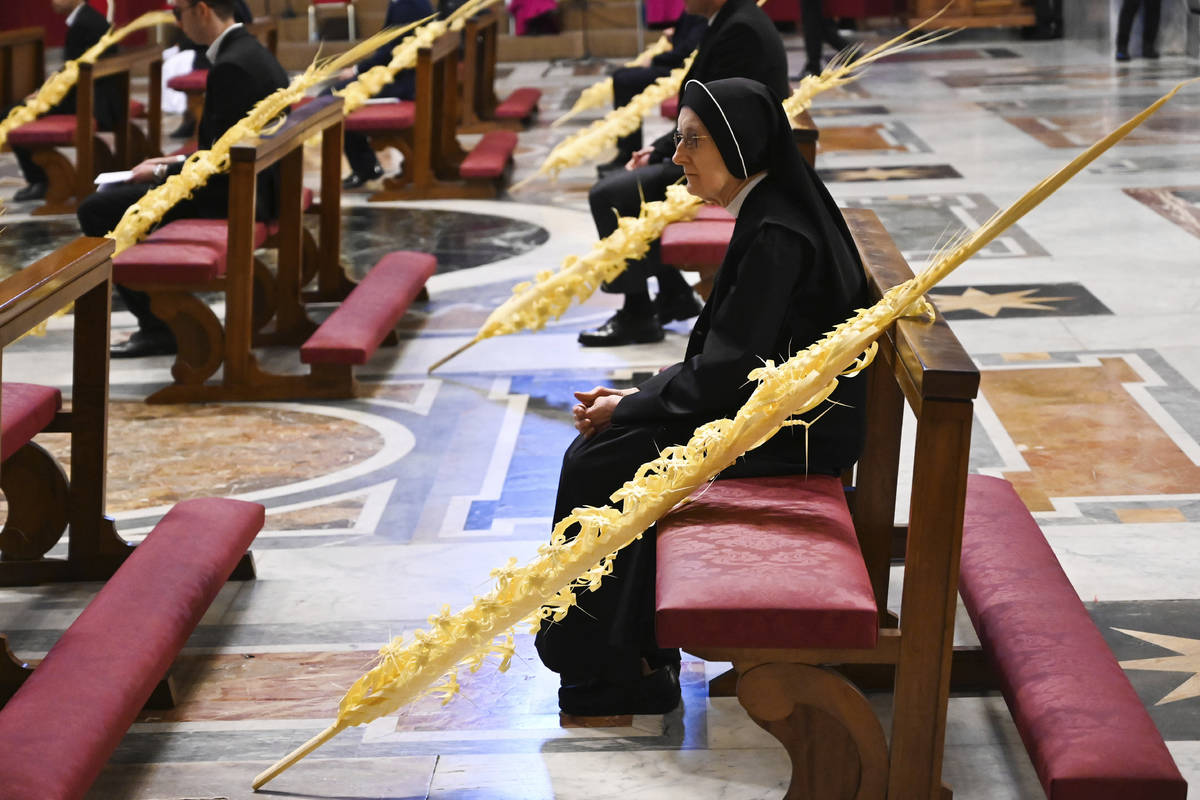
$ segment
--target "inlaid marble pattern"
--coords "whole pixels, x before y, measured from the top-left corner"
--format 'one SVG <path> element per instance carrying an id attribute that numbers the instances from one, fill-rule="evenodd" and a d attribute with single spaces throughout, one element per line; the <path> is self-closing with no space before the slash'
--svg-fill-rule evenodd
<path id="1" fill-rule="evenodd" d="M 821 127 L 818 142 L 818 160 L 821 153 L 836 153 L 846 151 L 861 153 L 883 152 L 890 153 L 909 153 L 928 152 L 929 148 L 906 124 L 896 121 L 853 126 L 845 125 Z"/>
<path id="2" fill-rule="evenodd" d="M 1148 206 L 1163 217 L 1197 237 L 1200 237 L 1200 185 L 1186 187 L 1134 188 L 1123 189 L 1125 193 Z"/>
<path id="3" fill-rule="evenodd" d="M 840 168 L 818 169 L 818 174 L 827 183 L 899 181 L 906 180 L 928 180 L 962 178 L 961 174 L 950 165 L 946 164 L 931 165 L 852 167 Z"/>
<path id="4" fill-rule="evenodd" d="M 1054 114 L 1035 117 L 1004 115 L 1008 122 L 1051 148 L 1078 148 L 1087 146 L 1123 122 L 1127 117 L 1119 115 L 1086 114 L 1063 115 Z M 1196 113 L 1185 109 L 1167 108 L 1158 113 L 1125 138 L 1123 145 L 1128 146 L 1196 144 L 1200 141 L 1200 122 L 1196 118 Z"/>
<path id="5" fill-rule="evenodd" d="M 1078 316 L 1113 313 L 1081 285 L 1074 283 L 1062 284 L 1032 284 L 976 285 L 965 287 L 940 286 L 928 296 L 947 319 L 966 319 L 1044 316 Z"/>

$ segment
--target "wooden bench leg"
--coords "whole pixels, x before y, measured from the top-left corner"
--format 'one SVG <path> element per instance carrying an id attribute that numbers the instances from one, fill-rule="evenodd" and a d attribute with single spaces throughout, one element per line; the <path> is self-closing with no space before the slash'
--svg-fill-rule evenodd
<path id="1" fill-rule="evenodd" d="M 44 171 L 47 176 L 47 189 L 43 204 L 31 212 L 35 215 L 63 214 L 74 213 L 79 202 L 76 196 L 76 171 L 73 162 L 55 148 L 37 149 L 33 154 L 33 159 Z"/>
<path id="2" fill-rule="evenodd" d="M 0 472 L 0 487 L 8 501 L 7 517 L 0 535 L 0 558 L 6 561 L 38 560 L 57 543 L 66 529 L 69 490 L 68 479 L 58 462 L 38 444 L 29 442 L 8 458 Z"/>
<path id="3" fill-rule="evenodd" d="M 16 692 L 33 671 L 33 669 L 16 657 L 9 646 L 6 635 L 0 634 L 0 708 L 4 705 Z"/>
<path id="4" fill-rule="evenodd" d="M 176 360 L 172 368 L 172 374 L 177 384 L 203 384 L 221 365 L 224 353 L 224 330 L 220 321 L 206 304 L 189 293 L 179 292 L 156 291 L 151 293 L 151 310 L 169 326 L 176 339 L 178 350 Z"/>
<path id="5" fill-rule="evenodd" d="M 754 721 L 770 733 L 784 745 L 792 762 L 792 779 L 784 800 L 884 800 L 887 791 L 888 751 L 883 730 L 865 698 L 854 686 L 832 671 L 804 664 L 777 663 L 755 666 L 740 675 L 737 689 L 738 699 Z"/>
<path id="6" fill-rule="evenodd" d="M 258 331 L 264 328 L 275 315 L 278 307 L 278 289 L 275 277 L 262 261 L 255 257 L 254 262 L 252 314 L 254 331 Z"/>

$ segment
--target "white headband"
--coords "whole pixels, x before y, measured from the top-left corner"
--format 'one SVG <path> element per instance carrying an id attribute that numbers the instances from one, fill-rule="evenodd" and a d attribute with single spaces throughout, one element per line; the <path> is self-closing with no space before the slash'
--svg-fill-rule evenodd
<path id="1" fill-rule="evenodd" d="M 688 81 L 688 85 L 694 83 L 700 86 L 712 100 L 720 113 L 727 127 L 735 145 L 742 167 L 743 177 L 750 177 L 736 136 L 727 116 L 717 100 L 704 84 L 694 79 Z"/>

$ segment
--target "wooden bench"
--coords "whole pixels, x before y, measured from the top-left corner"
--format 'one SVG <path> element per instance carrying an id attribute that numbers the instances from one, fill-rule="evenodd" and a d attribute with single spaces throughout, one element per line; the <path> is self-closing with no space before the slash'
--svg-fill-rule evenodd
<path id="1" fill-rule="evenodd" d="M 339 357 L 331 352 L 341 342 L 346 352 L 364 353 L 363 362 L 381 342 L 369 343 L 358 326 L 387 333 L 422 289 L 437 264 L 424 254 L 391 254 L 367 275 L 368 288 L 356 292 L 340 266 L 340 219 L 341 97 L 322 97 L 296 110 L 283 127 L 272 135 L 244 142 L 232 148 L 229 214 L 225 242 L 199 234 L 200 221 L 186 221 L 198 231 L 178 236 L 172 231 L 180 222 L 169 224 L 117 257 L 114 275 L 117 282 L 151 294 L 151 309 L 171 327 L 180 348 L 172 371 L 174 383 L 150 395 L 149 403 L 354 396 L 358 388 L 351 367 L 360 356 Z M 315 289 L 304 293 L 303 143 L 319 133 L 322 138 L 321 214 Z M 318 338 L 301 359 L 312 366 L 307 374 L 272 374 L 259 367 L 252 348 L 257 344 L 300 345 L 316 333 Z M 276 225 L 255 223 L 254 189 L 256 174 L 276 163 L 280 165 L 280 215 Z M 255 266 L 254 249 L 273 228 L 279 247 L 278 269 L 269 286 Z M 342 301 L 342 307 L 321 328 L 309 317 L 306 301 Z M 196 292 L 223 291 L 226 301 L 224 326 Z M 272 315 L 254 311 L 256 287 L 259 295 L 270 292 Z M 221 368 L 220 382 L 208 381 Z M 269 315 L 271 326 L 261 330 Z"/>
<path id="2" fill-rule="evenodd" d="M 660 255 L 662 262 L 682 270 L 699 272 L 700 280 L 693 288 L 707 300 L 716 271 L 722 262 L 733 231 L 733 218 L 722 207 L 705 205 L 691 221 L 670 223 L 664 230 L 660 240 Z M 809 113 L 805 111 L 793 118 L 793 135 L 801 154 L 810 164 L 815 166 L 816 148 L 819 132 Z"/>
<path id="3" fill-rule="evenodd" d="M 462 149 L 455 134 L 459 117 L 457 79 L 459 32 L 448 31 L 430 45 L 419 50 L 416 72 L 412 128 L 399 132 L 406 144 L 400 149 L 405 157 L 402 174 L 384 180 L 384 189 L 369 198 L 373 201 L 433 198 L 492 198 L 498 196 L 508 176 L 517 142 L 516 133 L 498 129 L 484 134 L 481 140 L 468 152 Z M 381 142 L 373 141 L 372 146 L 378 148 Z"/>
<path id="4" fill-rule="evenodd" d="M 940 315 L 934 324 L 902 319 L 880 340 L 880 350 L 868 372 L 866 443 L 848 505 L 838 479 L 818 476 L 718 481 L 659 523 L 657 627 L 660 645 L 679 646 L 707 660 L 734 662 L 734 674 L 714 679 L 709 695 L 734 692 L 754 720 L 784 744 L 793 763 L 788 798 L 949 798 L 952 792 L 941 784 L 947 698 L 952 688 L 1004 687 L 1027 747 L 1050 798 L 1180 798 L 1181 780 L 1160 738 L 1014 492 L 1002 481 L 966 475 L 978 373 Z M 844 211 L 863 260 L 873 298 L 912 275 L 872 211 Z M 900 436 L 905 402 L 917 420 L 907 525 L 895 526 Z M 961 553 L 963 598 L 984 642 L 984 649 L 951 647 Z M 861 690 L 893 692 L 892 734 L 886 738 Z M 905 566 L 899 618 L 888 612 L 889 569 L 898 544 Z M 1103 721 L 1096 727 L 1097 706 L 1103 702 Z"/>
<path id="5" fill-rule="evenodd" d="M 499 6 L 491 6 L 468 19 L 465 23 L 463 37 L 464 47 L 461 88 L 461 116 L 459 130 L 468 133 L 485 132 L 499 129 L 518 130 L 531 124 L 538 111 L 538 104 L 542 93 L 539 89 L 526 87 L 515 90 L 501 102 L 494 91 L 497 55 L 497 40 L 499 21 L 504 15 Z"/>
<path id="6" fill-rule="evenodd" d="M 45 82 L 45 30 L 40 27 L 29 27 L 0 32 L 0 111 L 21 101 L 36 90 Z"/>
<path id="7" fill-rule="evenodd" d="M 10 131 L 7 144 L 31 149 L 34 161 L 46 171 L 48 184 L 44 203 L 32 212 L 36 215 L 73 213 L 81 201 L 93 192 L 95 175 L 105 171 L 127 168 L 148 157 L 159 154 L 161 137 L 161 84 L 162 48 L 152 45 L 99 59 L 93 64 L 81 64 L 76 89 L 76 114 L 48 114 Z M 112 150 L 98 134 L 94 114 L 95 82 L 103 77 L 116 82 L 118 95 L 118 108 L 123 110 L 113 129 L 114 146 Z M 130 72 L 144 65 L 149 69 L 149 103 L 144 106 L 130 100 Z M 144 133 L 131 119 L 142 113 L 148 119 L 148 132 Z M 72 146 L 76 152 L 74 164 L 57 149 Z"/>

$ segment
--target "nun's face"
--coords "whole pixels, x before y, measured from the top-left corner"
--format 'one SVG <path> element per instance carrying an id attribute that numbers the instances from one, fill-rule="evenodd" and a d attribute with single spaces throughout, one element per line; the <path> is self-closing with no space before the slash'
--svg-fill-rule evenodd
<path id="1" fill-rule="evenodd" d="M 683 168 L 689 192 L 707 202 L 724 205 L 735 195 L 739 180 L 727 169 L 716 144 L 700 119 L 690 107 L 682 107 L 678 115 L 676 148 L 672 161 Z"/>

